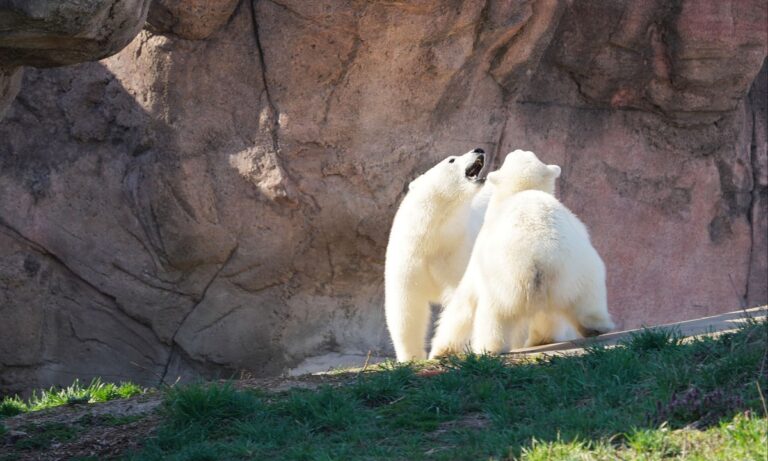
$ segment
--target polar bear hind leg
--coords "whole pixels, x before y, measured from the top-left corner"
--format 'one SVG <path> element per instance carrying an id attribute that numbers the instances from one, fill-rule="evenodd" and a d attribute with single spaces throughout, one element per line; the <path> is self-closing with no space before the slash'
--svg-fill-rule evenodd
<path id="1" fill-rule="evenodd" d="M 447 303 L 440 315 L 432 342 L 429 358 L 434 359 L 467 351 L 470 336 L 471 338 L 476 301 L 475 297 L 460 286 Z"/>
<path id="2" fill-rule="evenodd" d="M 496 354 L 504 350 L 505 340 L 519 316 L 509 314 L 512 312 L 520 312 L 516 309 L 506 310 L 493 306 L 486 300 L 479 298 L 475 315 L 471 346 L 474 353 L 487 353 Z"/>
<path id="3" fill-rule="evenodd" d="M 608 311 L 606 289 L 604 281 L 600 280 L 593 280 L 593 283 L 586 286 L 575 300 L 572 306 L 571 313 L 576 325 L 579 326 L 580 333 L 584 336 L 593 336 L 613 330 L 615 326 Z"/>
<path id="4" fill-rule="evenodd" d="M 571 341 L 582 337 L 582 336 L 567 317 L 555 312 L 546 312 L 540 311 L 535 314 L 530 321 L 528 329 L 528 336 L 525 342 L 525 347 L 532 347 L 552 343 Z"/>

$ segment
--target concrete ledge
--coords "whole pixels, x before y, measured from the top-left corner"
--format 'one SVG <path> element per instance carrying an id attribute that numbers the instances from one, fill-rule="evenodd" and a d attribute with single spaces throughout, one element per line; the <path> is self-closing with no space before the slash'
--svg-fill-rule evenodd
<path id="1" fill-rule="evenodd" d="M 724 314 L 681 322 L 645 327 L 649 328 L 660 328 L 677 330 L 683 337 L 695 336 L 705 334 L 731 331 L 736 329 L 750 319 L 761 319 L 768 316 L 768 305 L 735 311 Z M 567 342 L 547 344 L 540 346 L 512 350 L 507 354 L 525 354 L 547 352 L 570 351 L 596 345 L 614 345 L 633 334 L 643 329 L 635 329 L 609 333 L 591 338 L 586 338 Z"/>

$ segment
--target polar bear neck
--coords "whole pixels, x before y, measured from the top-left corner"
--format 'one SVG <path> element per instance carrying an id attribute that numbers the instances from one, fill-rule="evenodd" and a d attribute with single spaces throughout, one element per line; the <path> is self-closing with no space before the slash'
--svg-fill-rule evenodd
<path id="1" fill-rule="evenodd" d="M 467 233 L 467 223 L 470 213 L 471 199 L 460 196 L 456 196 L 448 198 L 434 195 L 420 199 L 414 205 L 420 212 L 420 218 L 418 222 L 414 223 L 415 227 L 411 229 L 412 234 L 424 236 L 421 240 L 423 246 L 429 247 L 432 242 L 437 240 L 441 241 L 441 247 L 450 242 L 459 242 L 465 238 Z"/>

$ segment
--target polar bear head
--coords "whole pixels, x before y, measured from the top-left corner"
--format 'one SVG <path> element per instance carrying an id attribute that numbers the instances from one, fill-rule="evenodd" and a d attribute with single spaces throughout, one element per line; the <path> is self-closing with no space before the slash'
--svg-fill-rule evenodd
<path id="1" fill-rule="evenodd" d="M 409 185 L 409 194 L 420 194 L 425 193 L 434 199 L 452 200 L 457 199 L 462 200 L 472 196 L 478 192 L 484 182 L 482 174 L 485 164 L 485 154 L 482 149 L 478 148 L 459 156 L 451 156 L 445 159 L 412 181 Z"/>
<path id="2" fill-rule="evenodd" d="M 555 180 L 560 176 L 561 168 L 556 165 L 548 165 L 540 161 L 532 151 L 515 150 L 507 155 L 501 167 L 488 175 L 487 182 L 493 186 L 495 191 L 503 191 L 507 196 L 525 190 L 540 190 L 554 195 L 555 189 Z"/>

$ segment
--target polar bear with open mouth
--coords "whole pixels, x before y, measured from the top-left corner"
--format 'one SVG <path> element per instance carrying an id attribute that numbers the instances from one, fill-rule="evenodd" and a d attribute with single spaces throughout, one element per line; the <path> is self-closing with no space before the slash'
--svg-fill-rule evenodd
<path id="1" fill-rule="evenodd" d="M 425 343 L 430 319 L 430 303 L 439 303 L 447 299 L 459 283 L 467 265 L 477 231 L 482 217 L 473 212 L 472 203 L 483 184 L 482 174 L 485 166 L 485 152 L 479 148 L 462 155 L 448 157 L 411 182 L 394 218 L 386 253 L 385 272 L 385 310 L 387 323 L 398 361 L 426 359 Z"/>

